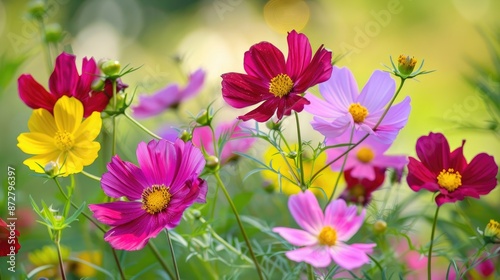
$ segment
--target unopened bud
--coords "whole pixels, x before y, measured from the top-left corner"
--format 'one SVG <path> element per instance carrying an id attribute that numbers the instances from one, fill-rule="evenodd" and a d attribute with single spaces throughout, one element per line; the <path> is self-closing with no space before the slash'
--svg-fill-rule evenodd
<path id="1" fill-rule="evenodd" d="M 199 219 L 201 217 L 201 213 L 200 211 L 196 209 L 192 209 L 191 212 L 191 213 L 195 219 Z"/>
<path id="2" fill-rule="evenodd" d="M 402 75 L 410 75 L 413 71 L 416 65 L 417 61 L 414 57 L 413 57 L 401 55 L 398 58 L 398 69 Z"/>
<path id="3" fill-rule="evenodd" d="M 286 156 L 291 159 L 295 159 L 297 156 L 297 152 L 293 151 L 289 152 Z"/>
<path id="4" fill-rule="evenodd" d="M 212 119 L 209 113 L 206 109 L 204 109 L 197 115 L 196 122 L 201 126 L 209 126 L 211 122 Z"/>
<path id="5" fill-rule="evenodd" d="M 189 131 L 185 130 L 184 130 L 179 134 L 179 138 L 185 142 L 187 142 L 191 140 L 193 136 L 192 135 Z"/>
<path id="6" fill-rule="evenodd" d="M 57 23 L 53 23 L 46 26 L 45 31 L 44 38 L 47 43 L 57 43 L 61 41 L 63 36 L 63 34 L 61 26 Z"/>
<path id="7" fill-rule="evenodd" d="M 373 225 L 373 229 L 375 233 L 379 234 L 384 233 L 387 228 L 387 223 L 385 221 L 381 220 L 377 220 Z"/>
<path id="8" fill-rule="evenodd" d="M 281 126 L 281 122 L 280 121 L 276 122 L 275 122 L 271 119 L 266 122 L 266 127 L 271 130 L 280 130 Z"/>
<path id="9" fill-rule="evenodd" d="M 100 78 L 96 78 L 92 83 L 91 85 L 91 89 L 94 91 L 103 91 L 104 89 L 105 84 L 105 80 L 104 80 Z"/>
<path id="10" fill-rule="evenodd" d="M 120 62 L 115 60 L 108 60 L 100 63 L 100 68 L 101 70 L 106 76 L 111 77 L 115 77 L 119 75 L 121 67 Z"/>
<path id="11" fill-rule="evenodd" d="M 42 0 L 33 0 L 35 1 L 31 1 L 28 7 L 28 12 L 30 15 L 32 17 L 39 20 L 43 19 L 47 11 L 45 2 Z"/>
<path id="12" fill-rule="evenodd" d="M 45 174 L 46 174 L 51 177 L 52 177 L 56 176 L 59 172 L 59 169 L 57 163 L 53 161 L 50 161 L 45 165 L 44 170 Z"/>
<path id="13" fill-rule="evenodd" d="M 206 167 L 207 167 L 212 170 L 216 170 L 219 166 L 220 162 L 218 158 L 216 156 L 212 155 L 205 157 L 206 161 Z"/>

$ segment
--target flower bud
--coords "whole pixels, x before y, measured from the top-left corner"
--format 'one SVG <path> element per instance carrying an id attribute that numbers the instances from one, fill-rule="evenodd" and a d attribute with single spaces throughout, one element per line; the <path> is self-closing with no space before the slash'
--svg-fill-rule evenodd
<path id="1" fill-rule="evenodd" d="M 413 57 L 401 55 L 398 58 L 398 69 L 400 73 L 407 76 L 411 74 L 413 71 L 417 62 L 417 60 Z"/>
<path id="2" fill-rule="evenodd" d="M 105 80 L 104 80 L 100 78 L 96 78 L 92 83 L 91 85 L 91 89 L 94 91 L 103 91 L 105 86 Z"/>
<path id="3" fill-rule="evenodd" d="M 205 157 L 206 161 L 206 167 L 212 170 L 214 170 L 218 169 L 220 165 L 220 161 L 219 160 L 216 156 L 212 155 Z"/>
<path id="4" fill-rule="evenodd" d="M 291 159 L 295 159 L 297 156 L 297 152 L 293 151 L 289 152 L 286 156 Z"/>
<path id="5" fill-rule="evenodd" d="M 63 34 L 61 26 L 57 23 L 53 23 L 46 26 L 45 31 L 44 38 L 47 43 L 57 43 L 61 41 L 63 36 Z"/>
<path id="6" fill-rule="evenodd" d="M 385 221 L 381 220 L 377 220 L 373 225 L 373 229 L 376 234 L 381 234 L 385 232 L 387 228 L 387 223 Z"/>
<path id="7" fill-rule="evenodd" d="M 205 109 L 204 109 L 197 115 L 196 120 L 197 124 L 198 124 L 201 126 L 208 126 L 211 124 L 212 116 L 210 116 L 210 113 Z"/>
<path id="8" fill-rule="evenodd" d="M 119 75 L 121 67 L 120 62 L 115 60 L 107 60 L 105 61 L 100 61 L 99 65 L 101 70 L 106 76 L 111 77 L 115 77 Z"/>
<path id="9" fill-rule="evenodd" d="M 53 161 L 50 161 L 45 165 L 44 170 L 45 174 L 46 174 L 52 178 L 59 174 L 59 169 L 57 163 Z"/>
<path id="10" fill-rule="evenodd" d="M 280 130 L 281 126 L 281 122 L 280 121 L 276 122 L 272 120 L 274 119 L 269 119 L 266 123 L 266 127 L 271 130 Z"/>
<path id="11" fill-rule="evenodd" d="M 484 231 L 483 237 L 487 243 L 500 243 L 500 223 L 496 221 L 491 219 L 489 223 L 487 225 Z"/>
<path id="12" fill-rule="evenodd" d="M 201 217 L 201 213 L 200 211 L 196 209 L 192 209 L 191 212 L 191 213 L 195 219 L 199 219 Z"/>
<path id="13" fill-rule="evenodd" d="M 191 135 L 193 134 L 186 130 L 184 130 L 179 134 L 179 138 L 183 140 L 185 142 L 187 142 L 191 140 L 193 136 Z"/>
<path id="14" fill-rule="evenodd" d="M 47 10 L 46 7 L 45 2 L 42 0 L 34 0 L 29 3 L 28 10 L 29 15 L 35 19 L 40 20 L 45 16 Z"/>

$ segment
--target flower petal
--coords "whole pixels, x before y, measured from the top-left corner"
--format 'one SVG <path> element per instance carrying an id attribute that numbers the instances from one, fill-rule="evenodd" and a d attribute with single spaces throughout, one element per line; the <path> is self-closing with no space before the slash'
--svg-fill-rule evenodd
<path id="1" fill-rule="evenodd" d="M 414 191 L 418 191 L 423 188 L 427 189 L 431 191 L 438 191 L 439 187 L 437 184 L 437 176 L 433 173 L 423 164 L 412 157 L 409 157 L 408 171 L 407 182 L 410 188 Z M 425 184 L 430 182 L 436 183 L 433 185 Z M 429 187 L 433 187 L 430 190 Z"/>
<path id="2" fill-rule="evenodd" d="M 243 74 L 235 73 L 227 73 L 222 75 L 222 94 L 225 101 L 234 108 L 244 108 L 253 105 L 270 98 L 274 98 L 273 94 L 269 92 L 269 84 L 255 77 Z"/>
<path id="3" fill-rule="evenodd" d="M 462 145 L 453 151 L 450 155 L 450 166 L 456 171 L 460 171 L 458 172 L 463 173 L 464 169 L 466 169 L 467 166 L 467 162 L 463 154 L 463 148 L 466 140 L 462 140 Z"/>
<path id="4" fill-rule="evenodd" d="M 116 226 L 129 223 L 135 221 L 143 216 L 147 213 L 141 208 L 143 204 L 139 202 L 121 201 L 115 201 L 113 202 L 97 204 L 88 204 L 89 209 L 93 212 L 93 217 L 97 219 L 101 223 L 111 226 Z"/>
<path id="5" fill-rule="evenodd" d="M 189 75 L 188 79 L 188 83 L 182 91 L 182 100 L 185 100 L 195 95 L 202 89 L 204 82 L 206 74 L 204 70 L 203 69 L 199 69 Z"/>
<path id="6" fill-rule="evenodd" d="M 306 192 L 301 192 L 295 195 L 290 196 L 288 204 L 289 209 L 291 213 L 298 225 L 308 232 L 314 235 L 318 235 L 323 227 L 323 220 L 324 216 L 322 211 L 316 198 L 312 192 L 308 190 L 304 191 Z"/>
<path id="7" fill-rule="evenodd" d="M 267 100 L 258 106 L 258 107 L 244 115 L 237 117 L 241 120 L 246 121 L 253 119 L 258 122 L 264 122 L 270 119 L 275 113 L 280 103 L 280 98 L 273 98 Z"/>
<path id="8" fill-rule="evenodd" d="M 277 48 L 269 42 L 262 42 L 252 46 L 249 51 L 245 52 L 244 57 L 244 68 L 247 73 L 252 76 L 260 78 L 263 81 L 270 82 L 272 78 L 282 73 L 286 73 L 285 59 L 283 53 Z"/>
<path id="9" fill-rule="evenodd" d="M 321 268 L 329 266 L 332 260 L 328 251 L 328 247 L 320 246 L 322 247 L 317 246 L 311 247 L 313 246 L 305 247 L 286 252 L 286 256 L 291 260 L 298 262 L 305 262 L 312 265 L 312 266 L 317 268 Z"/>
<path id="10" fill-rule="evenodd" d="M 329 251 L 332 259 L 340 266 L 348 270 L 352 270 L 370 262 L 370 260 L 367 254 L 372 252 L 371 248 L 375 247 L 377 244 L 354 244 L 350 245 L 344 244 L 339 242 L 339 243 L 332 247 L 331 247 Z"/>
<path id="11" fill-rule="evenodd" d="M 107 166 L 108 171 L 102 175 L 101 182 L 102 188 L 106 195 L 116 198 L 124 196 L 131 200 L 136 200 L 140 199 L 144 189 L 151 186 L 141 170 L 138 167 L 131 163 L 122 161 L 118 155 L 115 155 Z"/>
<path id="12" fill-rule="evenodd" d="M 317 236 L 315 236 L 306 231 L 297 229 L 281 227 L 275 227 L 272 231 L 278 233 L 281 237 L 291 244 L 295 246 L 308 246 L 313 245 L 318 243 L 318 239 Z"/>
<path id="13" fill-rule="evenodd" d="M 102 120 L 99 112 L 93 112 L 90 116 L 85 119 L 84 120 L 78 128 L 74 135 L 75 139 L 75 142 L 79 142 L 84 140 L 87 141 L 92 141 L 96 139 L 96 138 L 99 134 L 101 130 L 102 124 Z"/>
<path id="14" fill-rule="evenodd" d="M 332 52 L 325 50 L 323 46 L 320 46 L 313 58 L 307 67 L 302 74 L 298 79 L 294 81 L 294 86 L 293 91 L 302 94 L 309 88 L 319 83 L 327 81 L 331 77 L 332 69 L 331 61 L 332 59 Z"/>
<path id="15" fill-rule="evenodd" d="M 22 133 L 17 137 L 18 142 L 18 146 L 24 153 L 36 155 L 39 154 L 45 154 L 53 152 L 58 150 L 54 143 L 54 139 L 46 134 L 37 132 L 31 132 L 29 133 Z"/>
<path id="16" fill-rule="evenodd" d="M 65 131 L 69 133 L 74 134 L 78 129 L 82 121 L 83 115 L 83 106 L 81 102 L 76 98 L 72 97 L 62 96 L 56 103 L 54 107 L 54 117 L 56 125 L 59 131 Z"/>
<path id="17" fill-rule="evenodd" d="M 51 161 L 58 162 L 58 159 L 61 154 L 59 150 L 49 153 L 36 155 L 29 158 L 22 162 L 32 170 L 38 173 L 45 173 L 44 168 L 47 163 Z M 59 162 L 61 164 L 62 162 L 63 161 Z"/>
<path id="18" fill-rule="evenodd" d="M 347 108 L 343 111 L 337 110 L 335 105 L 325 101 L 321 99 L 310 93 L 306 93 L 304 97 L 311 102 L 309 105 L 305 106 L 305 111 L 309 112 L 315 116 L 326 118 L 336 118 L 341 117 L 347 114 Z"/>
<path id="19" fill-rule="evenodd" d="M 310 104 L 309 100 L 308 100 L 300 95 L 294 94 L 290 94 L 284 98 L 279 99 L 279 103 L 277 111 L 277 118 L 280 119 L 284 116 L 288 116 L 291 115 L 292 110 L 296 112 L 301 112 L 304 108 L 304 106 Z"/>
<path id="20" fill-rule="evenodd" d="M 421 161 L 423 165 L 436 176 L 444 169 L 449 169 L 450 148 L 447 140 L 443 134 L 439 133 L 431 133 L 427 136 L 420 137 L 417 141 L 416 148 L 417 156 Z"/>
<path id="21" fill-rule="evenodd" d="M 493 157 L 484 153 L 476 155 L 465 169 L 462 174 L 462 185 L 455 191 L 467 191 L 467 195 L 476 194 L 478 198 L 480 195 L 485 195 L 492 191 L 497 185 L 497 180 L 498 168 Z"/>
<path id="22" fill-rule="evenodd" d="M 166 110 L 169 106 L 174 104 L 175 100 L 179 99 L 180 95 L 180 87 L 176 84 L 172 84 L 151 95 L 139 95 L 139 104 L 133 107 L 134 116 L 140 118 L 145 118 L 154 116 L 159 114 Z"/>
<path id="23" fill-rule="evenodd" d="M 311 61 L 312 53 L 312 49 L 307 36 L 301 33 L 297 33 L 294 29 L 290 32 L 289 32 L 287 37 L 288 47 L 289 50 L 286 65 L 286 71 L 289 75 L 294 81 L 299 77 Z"/>
<path id="24" fill-rule="evenodd" d="M 88 99 L 91 92 L 91 88 L 93 81 L 99 78 L 99 69 L 94 59 L 94 58 L 87 59 L 85 56 L 82 61 L 82 71 L 77 84 L 76 90 L 74 96 L 81 100 Z"/>
<path id="25" fill-rule="evenodd" d="M 57 97 L 47 91 L 44 87 L 34 80 L 32 76 L 28 74 L 22 74 L 18 80 L 18 86 L 19 96 L 24 103 L 31 108 L 35 109 L 42 108 L 52 112 L 55 103 L 57 99 Z"/>
<path id="26" fill-rule="evenodd" d="M 63 52 L 58 56 L 56 60 L 56 64 L 54 70 L 49 79 L 49 86 L 50 92 L 59 98 L 64 95 L 67 96 L 75 96 L 75 92 L 79 79 L 79 77 L 75 62 L 77 58 L 73 55 Z"/>
<path id="27" fill-rule="evenodd" d="M 44 109 L 37 109 L 33 110 L 32 114 L 28 122 L 28 127 L 31 133 L 37 132 L 45 134 L 53 138 L 58 130 L 53 115 L 48 111 Z"/>
<path id="28" fill-rule="evenodd" d="M 391 77 L 389 73 L 379 70 L 375 70 L 364 87 L 361 92 L 357 100 L 359 103 L 367 108 L 369 113 L 372 112 L 376 112 L 382 109 L 387 105 L 394 95 L 395 91 L 395 81 Z"/>
<path id="29" fill-rule="evenodd" d="M 355 102 L 358 98 L 358 87 L 353 75 L 349 69 L 345 67 L 341 68 L 334 66 L 330 79 L 325 82 L 320 84 L 319 87 L 321 94 L 325 99 L 328 104 L 339 114 L 345 115 L 344 114 L 348 113 L 348 109 L 351 104 Z"/>
<path id="30" fill-rule="evenodd" d="M 333 201 L 326 207 L 325 212 L 325 217 L 324 224 L 331 226 L 336 230 L 337 234 L 337 240 L 342 241 L 346 241 L 350 239 L 359 229 L 362 225 L 364 220 L 365 214 L 364 208 L 358 216 L 357 211 L 357 206 L 347 206 L 346 202 L 342 199 L 338 199 Z"/>
<path id="31" fill-rule="evenodd" d="M 327 138 L 333 138 L 337 137 L 347 131 L 352 124 L 352 117 L 349 113 L 343 116 L 330 121 L 325 120 L 321 118 L 314 117 L 312 122 L 311 120 L 311 125 L 313 129 L 319 132 Z"/>

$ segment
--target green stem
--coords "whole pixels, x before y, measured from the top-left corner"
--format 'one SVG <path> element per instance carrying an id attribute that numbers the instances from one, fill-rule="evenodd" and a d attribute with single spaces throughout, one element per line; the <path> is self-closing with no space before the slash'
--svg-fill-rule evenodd
<path id="1" fill-rule="evenodd" d="M 177 264 L 174 250 L 172 242 L 170 237 L 169 232 L 168 230 L 165 230 L 169 246 L 171 252 L 174 269 L 176 278 L 176 280 L 180 280 L 180 276 Z"/>
<path id="2" fill-rule="evenodd" d="M 126 280 L 126 278 L 125 276 L 122 268 L 118 257 L 115 249 L 114 248 L 110 248 L 112 249 L 112 253 L 118 269 L 122 280 Z"/>
<path id="3" fill-rule="evenodd" d="M 62 279 L 65 280 L 66 280 L 64 265 L 62 257 L 61 249 L 60 244 L 60 230 L 57 234 L 55 242 L 58 255 L 59 266 L 61 274 Z"/>
<path id="4" fill-rule="evenodd" d="M 438 215 L 440 207 L 438 206 L 436 210 L 432 227 L 431 234 L 430 244 L 428 254 L 428 260 L 427 264 L 428 270 L 428 280 L 431 280 L 431 266 L 432 260 L 431 262 L 432 257 L 432 253 L 434 238 L 435 230 L 436 228 Z"/>
<path id="5" fill-rule="evenodd" d="M 82 172 L 81 173 L 86 176 L 90 178 L 99 182 L 100 182 L 101 178 L 95 175 L 94 175 L 82 170 Z"/>
<path id="6" fill-rule="evenodd" d="M 123 115 L 142 130 L 151 136 L 156 139 L 161 139 L 163 138 L 159 136 L 153 132 L 148 129 L 132 117 L 126 112 L 124 112 Z"/>
<path id="7" fill-rule="evenodd" d="M 151 239 L 148 243 L 148 245 L 157 259 L 164 270 L 169 276 L 172 279 L 176 278 L 175 277 L 173 273 L 169 268 L 163 259 L 160 253 L 156 247 L 152 242 Z"/>
<path id="8" fill-rule="evenodd" d="M 340 179 L 343 175 L 343 172 L 345 168 L 345 165 L 347 161 L 347 153 L 346 156 L 345 156 L 340 170 L 335 183 L 334 187 L 332 191 L 332 195 L 328 198 L 328 202 L 326 203 L 325 207 L 330 204 L 331 201 L 335 195 L 336 190 L 337 190 Z M 350 138 L 349 140 L 349 143 L 351 143 L 354 135 L 355 127 L 352 128 Z"/>
<path id="9" fill-rule="evenodd" d="M 300 183 L 299 187 L 304 191 L 307 189 L 307 185 L 305 183 L 304 177 L 303 158 L 302 137 L 301 139 L 300 123 L 299 118 L 297 112 L 294 112 L 295 116 L 297 129 L 298 145 L 298 157 L 300 172 Z"/>
<path id="10" fill-rule="evenodd" d="M 112 118 L 112 140 L 111 155 L 112 157 L 115 155 L 116 151 L 116 140 L 117 136 L 116 129 L 116 115 L 113 115 Z M 113 111 L 116 112 L 117 110 L 117 83 L 116 79 L 112 79 L 113 102 Z"/>
<path id="11" fill-rule="evenodd" d="M 264 280 L 264 277 L 256 257 L 253 251 L 252 246 L 243 226 L 237 210 L 224 184 L 221 179 L 218 171 L 216 171 L 215 173 L 214 171 L 214 176 L 217 182 L 217 183 L 222 190 L 233 212 L 235 217 L 248 249 L 255 266 L 259 277 L 259 279 Z"/>
<path id="12" fill-rule="evenodd" d="M 315 280 L 314 271 L 311 265 L 309 264 L 307 264 L 307 270 L 308 280 Z"/>
<path id="13" fill-rule="evenodd" d="M 52 57 L 49 43 L 46 41 L 44 36 L 46 32 L 45 25 L 45 24 L 42 18 L 39 21 L 41 32 L 41 39 L 46 55 L 47 64 L 49 75 L 54 70 L 52 62 Z"/>

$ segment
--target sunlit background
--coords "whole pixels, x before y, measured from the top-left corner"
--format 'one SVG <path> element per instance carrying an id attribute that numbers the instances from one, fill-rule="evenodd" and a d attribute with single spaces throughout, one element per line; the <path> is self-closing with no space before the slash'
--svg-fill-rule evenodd
<path id="1" fill-rule="evenodd" d="M 66 33 L 60 50 L 71 50 L 77 57 L 77 64 L 85 57 L 118 59 L 122 64 L 141 68 L 125 77 L 123 81 L 128 84 L 130 93 L 152 93 L 171 82 L 185 83 L 186 74 L 200 67 L 207 71 L 207 83 L 202 93 L 194 100 L 180 105 L 179 115 L 195 115 L 210 102 L 214 101 L 214 108 L 222 108 L 219 119 L 233 118 L 247 111 L 231 109 L 223 103 L 220 90 L 221 74 L 227 72 L 243 72 L 243 54 L 252 44 L 268 40 L 286 53 L 286 32 L 295 29 L 308 35 L 314 50 L 322 44 L 337 56 L 343 56 L 336 65 L 351 68 L 361 88 L 375 69 L 383 69 L 401 54 L 414 56 L 421 63 L 425 60 L 424 69 L 437 71 L 406 83 L 399 98 L 410 95 L 412 110 L 408 124 L 401 132 L 390 151 L 394 153 L 413 155 L 417 138 L 432 131 L 445 133 L 452 148 L 458 147 L 463 139 L 467 139 L 465 154 L 468 159 L 482 151 L 494 156 L 498 164 L 500 160 L 499 138 L 489 131 L 473 128 L 478 126 L 485 127 L 490 117 L 477 88 L 467 82 L 466 77 L 474 74 L 473 63 L 493 68 L 483 34 L 489 34 L 499 26 L 498 14 L 500 2 L 491 0 L 454 0 L 432 1 L 390 0 L 383 1 L 275 0 L 270 1 L 222 0 L 175 0 L 168 1 L 104 0 L 73 1 L 69 0 L 49 0 L 51 21 L 60 23 Z M 53 185 L 33 176 L 22 163 L 27 156 L 16 147 L 18 134 L 27 131 L 27 121 L 32 111 L 20 101 L 17 91 L 17 77 L 22 73 L 30 73 L 46 87 L 49 75 L 37 25 L 25 15 L 29 1 L 3 0 L 0 4 L 0 71 L 6 71 L 9 62 L 26 58 L 19 68 L 12 73 L 12 79 L 3 78 L 0 90 L 0 116 L 2 183 L 6 185 L 5 177 L 7 166 L 14 166 L 17 171 L 17 207 L 29 205 L 28 194 L 43 198 L 50 197 Z M 144 122 L 149 128 L 156 129 L 176 120 L 177 114 L 168 112 L 158 118 Z M 123 141 L 132 143 L 149 140 L 147 135 L 138 135 L 135 126 L 121 135 Z M 308 127 L 309 116 L 303 112 L 304 133 L 310 140 L 321 141 L 321 136 Z M 486 197 L 498 208 L 498 188 Z M 129 150 L 122 148 L 125 158 L 134 159 L 135 143 Z M 294 127 L 290 124 L 290 137 L 294 137 Z M 26 241 L 26 248 L 30 248 L 34 242 Z"/>

